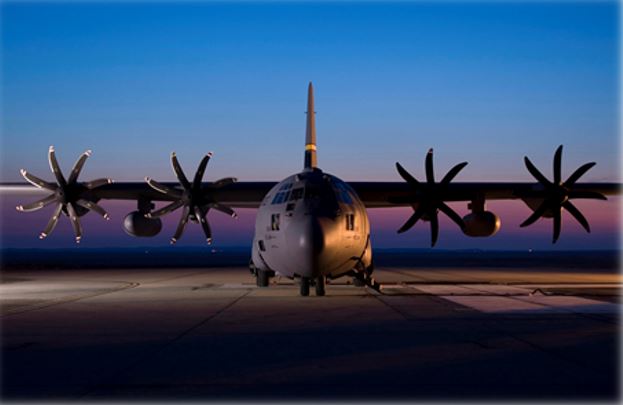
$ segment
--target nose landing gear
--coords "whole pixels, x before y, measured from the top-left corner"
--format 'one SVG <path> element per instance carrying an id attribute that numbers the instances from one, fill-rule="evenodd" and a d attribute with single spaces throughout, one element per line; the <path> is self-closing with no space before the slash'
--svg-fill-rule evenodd
<path id="1" fill-rule="evenodd" d="M 310 285 L 314 285 L 315 289 L 316 296 L 324 296 L 325 294 L 326 276 L 320 276 L 316 278 L 300 277 L 300 296 L 309 296 L 310 290 Z"/>
<path id="2" fill-rule="evenodd" d="M 310 287 L 310 279 L 305 277 L 301 277 L 300 282 L 300 295 L 303 296 L 307 296 L 309 295 Z"/>
<path id="3" fill-rule="evenodd" d="M 319 276 L 315 281 L 315 288 L 316 296 L 324 296 L 325 294 L 326 277 L 324 276 Z"/>

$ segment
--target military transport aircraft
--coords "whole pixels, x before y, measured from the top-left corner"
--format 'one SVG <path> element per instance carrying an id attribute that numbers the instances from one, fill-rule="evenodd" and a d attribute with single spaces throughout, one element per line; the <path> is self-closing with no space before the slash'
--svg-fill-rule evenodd
<path id="1" fill-rule="evenodd" d="M 78 176 L 91 151 L 83 152 L 66 179 L 57 163 L 54 146 L 49 148 L 48 160 L 56 182 L 45 181 L 24 170 L 20 173 L 30 184 L 51 193 L 39 201 L 17 206 L 17 211 L 30 212 L 54 204 L 53 214 L 40 236 L 42 240 L 53 231 L 62 213 L 69 217 L 77 243 L 83 236 L 79 218 L 91 210 L 109 220 L 107 212 L 99 205 L 99 201 L 108 199 L 135 200 L 138 208 L 125 217 L 122 225 L 128 234 L 139 237 L 149 237 L 158 234 L 162 226 L 160 217 L 181 209 L 181 217 L 170 243 L 175 243 L 180 239 L 189 220 L 201 225 L 208 244 L 212 242 L 212 232 L 206 216 L 211 208 L 236 218 L 233 208 L 258 208 L 250 265 L 250 269 L 260 287 L 269 287 L 271 277 L 278 275 L 298 280 L 301 295 L 309 296 L 310 285 L 315 286 L 316 295 L 325 295 L 325 280 L 349 275 L 360 286 L 379 287 L 372 277 L 373 263 L 367 208 L 386 207 L 412 207 L 414 212 L 397 232 L 406 232 L 420 220 L 430 222 L 431 246 L 436 245 L 439 229 L 439 211 L 449 217 L 468 237 L 484 237 L 494 235 L 500 227 L 500 217 L 486 209 L 486 200 L 521 199 L 534 211 L 520 226 L 525 227 L 542 218 L 553 218 L 553 244 L 560 236 L 563 208 L 576 219 L 588 233 L 591 227 L 585 217 L 572 203 L 573 199 L 606 199 L 606 195 L 619 193 L 619 183 L 577 183 L 581 176 L 594 166 L 594 162 L 584 164 L 563 181 L 561 169 L 562 145 L 554 153 L 553 180 L 549 180 L 525 157 L 525 166 L 538 182 L 534 183 L 451 183 L 468 162 L 459 163 L 447 172 L 439 182 L 435 180 L 432 148 L 425 156 L 425 181 L 419 181 L 397 162 L 396 169 L 405 182 L 346 182 L 321 170 L 317 164 L 315 117 L 313 88 L 310 82 L 308 89 L 304 169 L 278 182 L 240 182 L 230 177 L 211 182 L 203 182 L 204 173 L 211 156 L 210 152 L 201 160 L 192 181 L 187 178 L 174 152 L 171 156 L 172 166 L 179 183 L 161 183 L 147 176 L 145 182 L 115 183 L 108 178 L 79 183 Z M 467 201 L 470 213 L 462 217 L 447 205 L 449 201 Z M 163 208 L 155 209 L 154 202 L 168 202 Z M 10 186 L 13 191 L 23 189 L 22 185 Z"/>

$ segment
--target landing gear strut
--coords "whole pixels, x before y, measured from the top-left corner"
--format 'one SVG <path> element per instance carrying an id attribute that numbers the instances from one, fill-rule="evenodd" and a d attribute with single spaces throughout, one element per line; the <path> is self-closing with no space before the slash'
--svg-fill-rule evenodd
<path id="1" fill-rule="evenodd" d="M 310 279 L 305 277 L 301 277 L 300 282 L 300 295 L 303 296 L 309 296 L 310 286 Z"/>

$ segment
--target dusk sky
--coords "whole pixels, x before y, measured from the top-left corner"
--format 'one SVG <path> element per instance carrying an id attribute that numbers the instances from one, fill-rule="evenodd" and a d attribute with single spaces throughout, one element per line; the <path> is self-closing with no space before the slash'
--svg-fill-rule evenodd
<path id="1" fill-rule="evenodd" d="M 588 160 L 598 163 L 581 181 L 619 182 L 618 3 L 605 1 L 537 3 L 470 2 L 328 3 L 183 2 L 177 3 L 2 2 L 2 182 L 22 181 L 18 169 L 24 168 L 45 179 L 53 178 L 47 163 L 47 147 L 54 144 L 66 174 L 82 151 L 94 150 L 81 175 L 82 181 L 107 176 L 119 181 L 141 181 L 146 175 L 165 182 L 174 180 L 169 161 L 170 151 L 176 151 L 187 173 L 193 172 L 202 156 L 209 151 L 216 153 L 206 173 L 207 181 L 232 175 L 242 181 L 264 180 L 277 181 L 302 169 L 307 83 L 313 80 L 316 100 L 319 167 L 345 180 L 401 181 L 393 165 L 398 160 L 419 179 L 423 177 L 425 152 L 433 146 L 438 177 L 459 161 L 470 162 L 455 181 L 534 181 L 522 162 L 526 155 L 550 178 L 555 147 L 564 143 L 563 178 Z M 450 221 L 442 220 L 438 248 L 525 249 L 551 249 L 551 220 L 542 220 L 525 230 L 517 227 L 531 212 L 521 201 L 488 203 L 502 217 L 502 230 L 491 239 L 466 238 Z M 594 229 L 590 236 L 565 212 L 562 236 L 555 249 L 618 248 L 618 197 L 606 202 L 577 202 Z M 49 209 L 33 214 L 16 213 L 14 204 L 36 200 L 32 197 L 4 199 L 2 242 L 4 247 L 57 247 L 74 245 L 68 219 L 63 217 L 55 232 L 43 243 L 37 237 L 50 215 Z M 135 208 L 130 203 L 102 202 L 114 216 L 108 224 L 92 213 L 83 218 L 85 233 L 82 246 L 166 246 L 180 214 L 167 216 L 162 234 L 152 240 L 126 237 L 120 226 L 124 215 Z M 420 223 L 404 235 L 394 233 L 411 213 L 408 209 L 370 211 L 375 247 L 429 247 L 428 223 Z M 217 245 L 250 245 L 255 210 L 243 210 L 237 223 L 217 212 L 210 214 Z M 201 245 L 203 240 L 199 227 L 191 223 L 180 245 Z M 467 212 L 466 203 L 452 205 L 464 216 Z"/>

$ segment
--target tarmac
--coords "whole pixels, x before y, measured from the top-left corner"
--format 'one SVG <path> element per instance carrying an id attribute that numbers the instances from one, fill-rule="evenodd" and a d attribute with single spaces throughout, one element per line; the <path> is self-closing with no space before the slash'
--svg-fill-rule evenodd
<path id="1" fill-rule="evenodd" d="M 2 397 L 3 401 L 40 400 L 114 401 L 261 400 L 483 401 L 620 400 L 619 358 L 621 275 L 616 272 L 569 271 L 546 269 L 475 269 L 459 268 L 431 269 L 398 267 L 376 270 L 376 279 L 384 285 L 381 293 L 352 285 L 346 277 L 329 283 L 326 297 L 299 297 L 298 288 L 291 280 L 275 278 L 269 288 L 258 288 L 246 268 L 171 269 L 29 270 L 3 272 L 0 290 L 2 337 Z"/>

